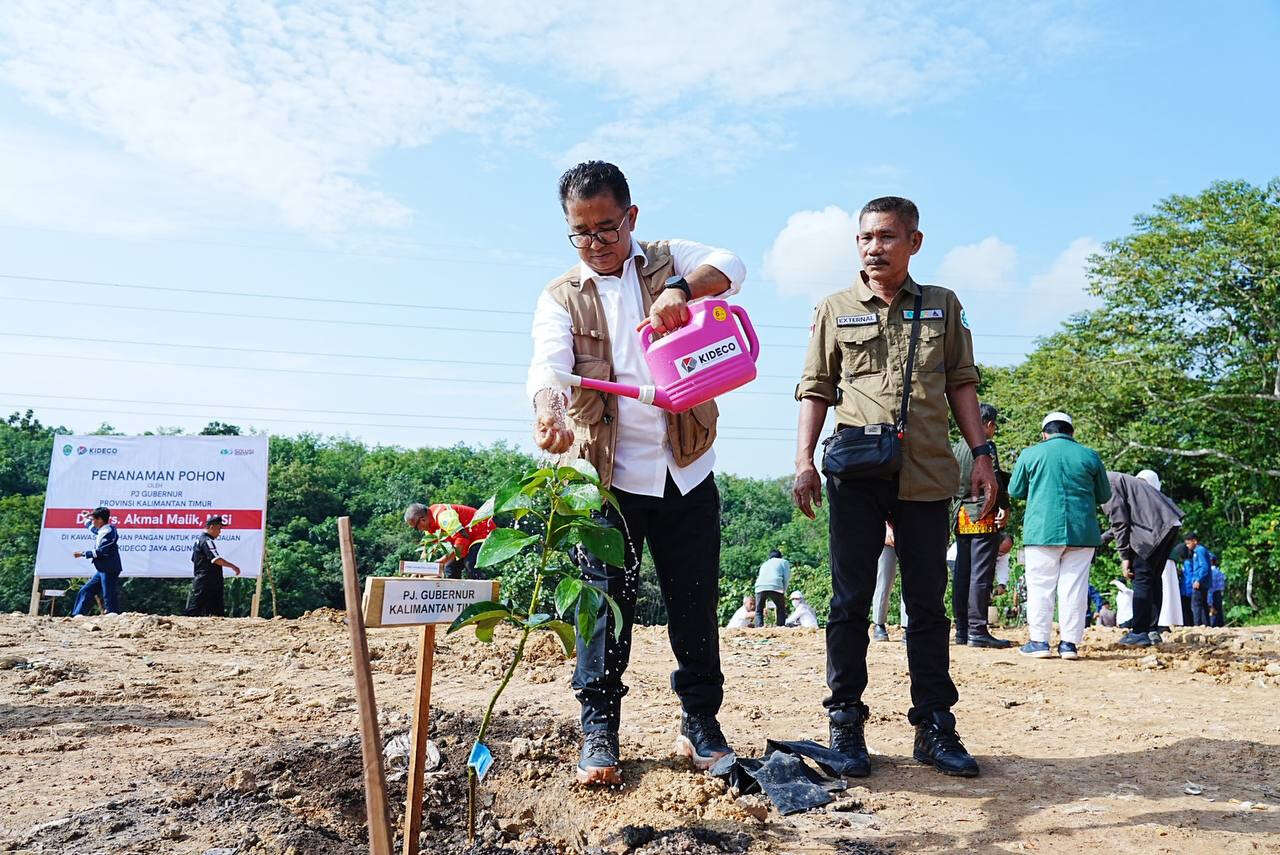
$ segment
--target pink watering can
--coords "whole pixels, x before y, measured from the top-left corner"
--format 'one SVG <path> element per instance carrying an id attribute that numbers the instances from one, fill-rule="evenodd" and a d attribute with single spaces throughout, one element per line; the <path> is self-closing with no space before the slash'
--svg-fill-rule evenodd
<path id="1" fill-rule="evenodd" d="M 687 325 L 656 340 L 648 322 L 640 329 L 640 343 L 655 385 L 637 386 L 559 373 L 560 383 L 636 399 L 674 413 L 682 412 L 746 384 L 757 377 L 756 364 L 760 347 L 755 331 L 744 309 L 720 299 L 705 298 L 689 303 L 690 321 Z"/>

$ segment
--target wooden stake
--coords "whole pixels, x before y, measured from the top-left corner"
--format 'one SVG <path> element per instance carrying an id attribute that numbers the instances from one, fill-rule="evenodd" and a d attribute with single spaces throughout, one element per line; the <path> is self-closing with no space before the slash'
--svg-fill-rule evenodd
<path id="1" fill-rule="evenodd" d="M 414 714 L 410 736 L 411 750 L 408 772 L 408 786 L 404 826 L 403 855 L 418 855 L 422 818 L 422 806 L 424 786 L 424 770 L 429 729 L 430 702 L 435 642 L 435 624 L 429 624 L 422 627 L 417 665 L 417 682 L 415 687 Z"/>
<path id="2" fill-rule="evenodd" d="M 337 520 L 343 571 L 345 601 L 352 648 L 352 661 L 359 712 L 370 855 L 393 855 L 392 834 L 388 808 L 382 750 L 366 635 L 361 606 L 361 597 L 349 517 L 343 516 Z"/>
<path id="3" fill-rule="evenodd" d="M 30 604 L 29 609 L 29 616 L 39 616 L 40 594 L 40 576 L 33 571 L 33 580 Z"/>

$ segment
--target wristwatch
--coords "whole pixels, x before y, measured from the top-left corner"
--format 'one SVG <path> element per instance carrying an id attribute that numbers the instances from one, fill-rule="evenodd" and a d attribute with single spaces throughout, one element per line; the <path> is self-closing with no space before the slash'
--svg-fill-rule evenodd
<path id="1" fill-rule="evenodd" d="M 684 292 L 687 300 L 692 300 L 692 295 L 691 290 L 685 278 L 681 276 L 672 276 L 666 280 L 663 290 L 672 289 L 678 289 Z"/>
<path id="2" fill-rule="evenodd" d="M 993 456 L 993 449 L 991 443 L 988 442 L 971 448 L 974 458 L 985 455 L 986 456 Z"/>

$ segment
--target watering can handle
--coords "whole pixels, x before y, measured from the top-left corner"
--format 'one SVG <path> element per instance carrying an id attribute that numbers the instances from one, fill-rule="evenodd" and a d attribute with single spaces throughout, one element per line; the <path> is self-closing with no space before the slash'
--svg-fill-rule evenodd
<path id="1" fill-rule="evenodd" d="M 648 318 L 643 323 L 640 334 L 641 338 L 641 349 L 646 352 L 652 343 L 654 335 L 654 332 Z"/>
<path id="2" fill-rule="evenodd" d="M 729 307 L 732 312 L 738 319 L 746 336 L 750 354 L 752 358 L 753 362 L 757 361 L 760 349 L 760 344 L 758 338 L 749 318 L 742 306 L 734 304 Z"/>

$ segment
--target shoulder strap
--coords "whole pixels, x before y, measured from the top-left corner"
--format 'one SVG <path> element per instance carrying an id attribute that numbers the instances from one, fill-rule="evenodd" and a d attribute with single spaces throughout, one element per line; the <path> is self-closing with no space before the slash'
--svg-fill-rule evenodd
<path id="1" fill-rule="evenodd" d="M 921 319 L 923 286 L 919 286 L 921 290 L 915 297 L 908 353 L 903 384 L 903 390 L 898 427 L 899 439 L 903 438 L 906 432 L 910 397 L 912 388 L 912 377 Z"/>

